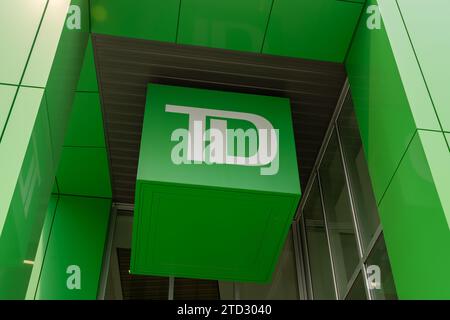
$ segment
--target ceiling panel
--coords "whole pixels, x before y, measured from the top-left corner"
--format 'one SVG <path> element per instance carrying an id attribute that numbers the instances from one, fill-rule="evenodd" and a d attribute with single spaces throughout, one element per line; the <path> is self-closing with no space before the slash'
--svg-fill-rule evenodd
<path id="1" fill-rule="evenodd" d="M 142 300 L 168 300 L 169 284 L 169 277 L 147 276 L 130 274 L 130 264 L 131 250 L 129 249 L 117 248 L 117 252 L 119 267 L 123 300 L 131 300 L 135 299 Z"/>
<path id="2" fill-rule="evenodd" d="M 117 252 L 123 300 L 167 300 L 169 292 L 169 278 L 165 277 L 140 275 L 129 274 L 130 267 L 131 249 L 117 248 Z M 218 281 L 197 279 L 175 278 L 174 283 L 173 300 L 216 300 L 220 299 L 219 288 Z"/>
<path id="3" fill-rule="evenodd" d="M 181 4 L 178 34 L 178 43 L 185 44 L 206 46 L 216 48 L 240 50 L 256 52 L 261 52 L 263 40 L 271 8 L 272 0 L 229 0 L 225 1 L 217 0 L 183 0 Z"/>
<path id="4" fill-rule="evenodd" d="M 273 54 L 335 62 L 343 62 L 360 14 L 362 9 L 362 4 L 351 1 L 327 0 L 276 0 L 274 3 L 263 48 L 263 53 Z"/>
<path id="5" fill-rule="evenodd" d="M 149 82 L 172 85 L 184 86 L 291 98 L 291 104 L 301 185 L 305 187 L 326 130 L 346 77 L 343 64 L 341 64 L 226 50 L 123 38 L 94 34 L 93 40 L 102 104 L 104 124 L 112 178 L 113 198 L 114 202 L 133 203 L 143 117 L 146 97 L 146 87 Z"/>
<path id="6" fill-rule="evenodd" d="M 180 0 L 136 0 L 132 1 L 126 0 L 91 0 L 91 26 L 92 32 L 113 35 L 173 42 L 175 42 L 179 11 Z"/>
<path id="7" fill-rule="evenodd" d="M 174 285 L 174 300 L 219 300 L 220 298 L 219 285 L 218 281 L 212 280 L 193 279 L 181 278 L 175 278 Z"/>

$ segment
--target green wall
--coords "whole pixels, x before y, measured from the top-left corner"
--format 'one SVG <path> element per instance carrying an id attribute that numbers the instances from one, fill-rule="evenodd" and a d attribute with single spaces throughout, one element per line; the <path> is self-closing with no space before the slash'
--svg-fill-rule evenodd
<path id="1" fill-rule="evenodd" d="M 110 205 L 111 188 L 92 47 L 88 35 L 89 31 L 107 34 L 188 44 L 339 62 L 345 61 L 365 150 L 399 297 L 404 298 L 450 298 L 450 269 L 449 244 L 450 199 L 448 195 L 450 176 L 450 115 L 449 107 L 450 43 L 441 33 L 450 27 L 447 17 L 450 7 L 448 0 L 369 0 L 368 5 L 379 4 L 383 18 L 382 29 L 369 30 L 366 26 L 367 15 L 364 8 L 357 31 L 352 37 L 364 1 L 306 0 L 280 0 L 224 1 L 218 7 L 205 0 L 179 1 L 135 0 L 133 7 L 125 0 L 32 0 L 6 0 L 0 2 L 0 39 L 5 50 L 0 51 L 0 183 L 0 298 L 51 297 L 94 298 L 98 274 L 93 271 L 86 292 L 66 294 L 60 283 L 51 283 L 49 273 L 62 267 L 55 265 L 45 257 L 61 254 L 60 263 L 67 263 L 69 253 L 59 250 L 56 243 L 66 227 L 69 236 L 73 230 L 66 223 L 79 223 L 80 230 L 86 227 L 83 212 L 98 207 L 101 212 L 97 217 L 102 229 L 107 223 L 106 212 Z M 69 4 L 79 5 L 81 9 L 81 29 L 68 29 L 66 21 Z M 100 232 L 92 249 L 96 257 L 86 270 L 97 270 L 104 240 Z M 85 245 L 74 233 L 72 248 Z M 60 273 L 59 281 L 68 276 Z M 73 222 L 73 214 L 81 220 Z"/>
<path id="2" fill-rule="evenodd" d="M 398 294 L 400 298 L 450 298 L 450 256 L 447 251 L 450 244 L 450 199 L 447 194 L 450 187 L 450 155 L 448 141 L 448 92 L 445 88 L 450 72 L 448 60 L 450 45 L 440 34 L 444 26 L 450 27 L 450 23 L 445 14 L 450 10 L 450 3 L 444 0 L 425 2 L 417 0 L 399 1 L 383 0 L 370 0 L 367 5 L 378 5 L 382 16 L 381 29 L 369 29 L 366 24 L 369 14 L 363 15 L 345 62 L 365 152 L 381 219 Z"/>
<path id="3" fill-rule="evenodd" d="M 91 36 L 89 37 L 83 56 L 80 74 L 77 84 L 65 134 L 63 144 L 60 148 L 61 155 L 41 236 L 26 297 L 28 299 L 97 299 L 104 249 L 108 227 L 111 207 L 111 187 L 101 108 L 94 59 L 94 55 Z M 67 267 L 74 264 L 81 268 L 81 288 L 70 290 L 66 284 L 68 278 Z"/>
<path id="4" fill-rule="evenodd" d="M 72 108 L 56 177 L 58 192 L 62 194 L 111 198 L 112 194 L 104 132 L 102 115 L 95 68 L 92 41 L 90 36 L 85 53 L 79 81 L 76 90 Z"/>
<path id="5" fill-rule="evenodd" d="M 80 29 L 69 29 L 66 24 L 67 11 L 71 2 L 67 0 L 37 0 L 32 2 L 25 0 L 9 0 L 0 2 L 0 39 L 3 47 L 8 49 L 0 51 L 0 88 L 2 95 L 0 102 L 0 174 L 2 182 L 0 186 L 0 298 L 24 298 L 44 221 L 65 132 L 87 40 L 89 21 L 87 0 L 71 1 L 81 7 Z"/>
<path id="6" fill-rule="evenodd" d="M 36 258 L 32 277 L 28 288 L 27 299 L 96 299 L 98 293 L 105 243 L 107 235 L 111 206 L 111 199 L 58 195 L 52 195 L 39 245 L 38 254 Z M 70 277 L 74 273 L 67 269 L 71 266 L 79 267 L 79 277 L 80 289 L 69 288 L 66 282 L 72 283 Z"/>

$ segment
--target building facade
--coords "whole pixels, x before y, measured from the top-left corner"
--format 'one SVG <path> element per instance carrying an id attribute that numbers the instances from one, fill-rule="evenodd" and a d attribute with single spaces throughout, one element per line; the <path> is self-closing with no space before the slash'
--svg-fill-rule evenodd
<path id="1" fill-rule="evenodd" d="M 450 3 L 446 0 L 250 0 L 246 1 L 166 0 L 7 0 L 0 3 L 0 299 L 419 299 L 449 299 L 450 293 L 450 95 L 448 87 L 450 44 L 446 36 Z M 231 156 L 240 166 L 227 166 L 229 158 L 217 160 L 208 166 L 201 152 L 186 155 L 202 163 L 180 172 L 158 160 L 172 141 L 164 117 L 171 109 L 176 123 L 187 123 L 210 107 L 203 117 L 204 129 L 250 128 L 239 120 L 255 124 L 260 154 L 262 130 L 280 129 L 275 142 L 269 132 L 269 150 L 279 150 L 278 168 L 270 174 L 265 166 L 276 161 L 270 155 L 244 165 L 238 162 L 251 158 L 251 145 Z"/>

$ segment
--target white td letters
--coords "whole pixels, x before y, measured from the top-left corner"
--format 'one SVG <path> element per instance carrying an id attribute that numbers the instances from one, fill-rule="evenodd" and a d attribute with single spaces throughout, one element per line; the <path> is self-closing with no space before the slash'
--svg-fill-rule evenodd
<path id="1" fill-rule="evenodd" d="M 188 129 L 179 128 L 172 132 L 171 141 L 180 141 L 172 150 L 171 156 L 173 163 L 178 164 L 202 163 L 213 164 L 228 164 L 248 166 L 265 166 L 271 163 L 270 167 L 261 168 L 261 175 L 275 175 L 278 171 L 279 157 L 278 153 L 279 133 L 268 120 L 258 115 L 248 113 L 173 105 L 166 105 L 165 112 L 185 114 L 189 115 Z M 227 129 L 227 122 L 226 118 L 246 121 L 252 123 L 256 129 L 234 129 Z M 249 156 L 244 156 L 246 148 L 246 137 L 248 141 Z M 209 129 L 205 131 L 207 116 L 209 119 Z M 235 139 L 237 143 L 237 156 L 235 152 Z M 209 144 L 205 146 L 208 140 Z"/>

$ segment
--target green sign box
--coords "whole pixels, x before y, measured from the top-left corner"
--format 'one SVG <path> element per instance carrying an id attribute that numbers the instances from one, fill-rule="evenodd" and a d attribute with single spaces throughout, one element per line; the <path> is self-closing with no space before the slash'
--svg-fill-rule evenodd
<path id="1" fill-rule="evenodd" d="M 289 99 L 283 98 L 160 85 L 148 84 L 136 187 L 131 266 L 131 273 L 138 274 L 238 281 L 266 282 L 270 280 L 299 201 L 301 195 Z"/>

